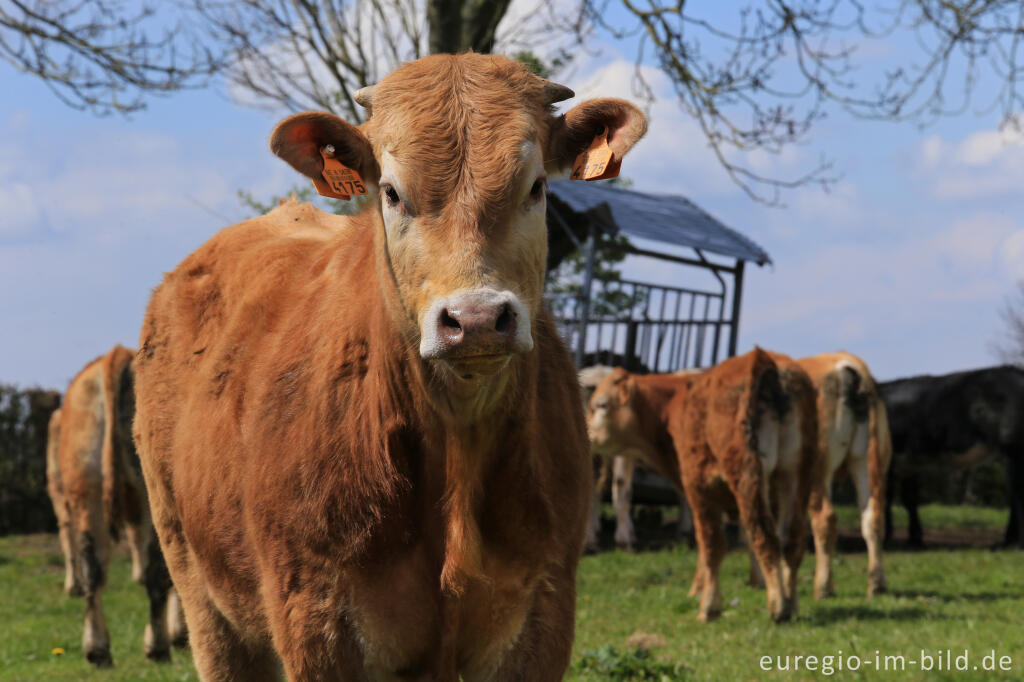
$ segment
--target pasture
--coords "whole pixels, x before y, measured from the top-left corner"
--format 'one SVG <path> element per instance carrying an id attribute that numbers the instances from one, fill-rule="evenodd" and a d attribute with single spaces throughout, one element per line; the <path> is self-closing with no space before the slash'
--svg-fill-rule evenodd
<path id="1" fill-rule="evenodd" d="M 580 682 L 635 679 L 692 680 L 825 679 L 1024 679 L 1024 569 L 1024 555 L 1015 551 L 990 552 L 986 546 L 1001 537 L 1005 512 L 981 508 L 928 506 L 921 509 L 930 551 L 908 552 L 896 548 L 885 555 L 890 593 L 871 601 L 864 599 L 866 556 L 857 546 L 854 509 L 839 508 L 841 550 L 836 567 L 837 597 L 816 603 L 810 598 L 813 554 L 806 553 L 800 576 L 800 616 L 793 624 L 771 625 L 762 593 L 746 586 L 747 557 L 744 551 L 731 551 L 722 566 L 723 618 L 706 626 L 696 621 L 697 600 L 687 596 L 697 554 L 684 544 L 638 553 L 608 552 L 585 557 L 580 564 L 576 643 L 568 679 Z M 129 581 L 130 564 L 126 551 L 120 550 L 113 561 L 105 602 L 115 664 L 114 670 L 93 670 L 81 652 L 82 600 L 66 598 L 61 591 L 63 564 L 55 534 L 0 537 L 0 680 L 31 682 L 81 680 L 197 680 L 188 652 L 174 651 L 171 665 L 155 665 L 143 659 L 141 635 L 148 610 L 143 589 Z M 951 649 L 953 660 L 966 649 L 979 672 L 921 672 L 920 650 L 930 654 Z M 763 672 L 760 657 L 787 655 L 819 656 L 817 672 Z M 837 669 L 830 676 L 821 671 L 821 657 L 840 654 L 867 660 L 859 672 Z M 1012 659 L 1010 672 L 982 672 L 983 657 L 992 652 Z M 874 673 L 875 651 L 881 656 L 904 656 L 904 670 Z M 649 657 L 633 652 L 637 644 L 651 647 Z M 895 518 L 898 530 L 906 527 L 901 508 Z"/>

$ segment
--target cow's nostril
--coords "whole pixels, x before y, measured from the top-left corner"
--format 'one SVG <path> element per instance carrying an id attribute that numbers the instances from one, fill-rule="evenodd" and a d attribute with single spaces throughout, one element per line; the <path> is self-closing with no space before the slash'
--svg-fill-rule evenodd
<path id="1" fill-rule="evenodd" d="M 509 305 L 507 303 L 502 306 L 502 310 L 495 323 L 495 330 L 500 333 L 505 333 L 508 331 L 513 319 L 513 314 Z"/>
<path id="2" fill-rule="evenodd" d="M 442 326 L 450 329 L 461 330 L 462 328 L 458 321 L 448 313 L 447 309 L 442 311 L 440 322 Z"/>

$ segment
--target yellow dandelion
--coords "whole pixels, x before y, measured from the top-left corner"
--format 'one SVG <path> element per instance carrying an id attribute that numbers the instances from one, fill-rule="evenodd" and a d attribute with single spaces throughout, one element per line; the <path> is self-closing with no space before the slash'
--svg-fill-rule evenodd
<path id="1" fill-rule="evenodd" d="M 65 650 L 60 647 L 56 647 L 52 649 L 51 653 L 54 655 L 61 655 L 65 654 Z"/>

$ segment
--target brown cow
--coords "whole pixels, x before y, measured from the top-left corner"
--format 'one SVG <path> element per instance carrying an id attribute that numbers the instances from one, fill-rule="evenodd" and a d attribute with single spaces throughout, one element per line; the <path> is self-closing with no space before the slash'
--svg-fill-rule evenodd
<path id="1" fill-rule="evenodd" d="M 765 472 L 770 472 L 767 489 L 778 536 L 785 544 L 786 561 L 783 565 L 783 583 L 788 586 L 793 596 L 794 616 L 797 608 L 796 595 L 797 573 L 804 551 L 806 519 L 809 502 L 813 491 L 822 489 L 824 482 L 824 463 L 818 447 L 818 418 L 815 387 L 807 373 L 790 357 L 781 353 L 769 352 L 779 369 L 781 390 L 786 404 L 772 439 L 766 435 L 758 440 L 758 449 Z M 750 584 L 763 587 L 763 579 L 753 554 L 750 564 Z"/>
<path id="2" fill-rule="evenodd" d="M 131 423 L 134 413 L 133 375 L 132 364 L 134 352 L 117 345 L 110 352 L 88 364 L 70 383 L 61 409 L 51 418 L 47 451 L 48 488 L 58 521 L 60 540 L 66 563 L 65 592 L 85 595 L 86 607 L 82 645 L 87 659 L 100 668 L 112 665 L 110 641 L 102 605 L 102 592 L 105 585 L 112 547 L 123 529 L 132 556 L 132 578 L 145 586 L 150 600 L 150 618 L 144 637 L 146 656 L 155 660 L 168 660 L 171 637 L 164 617 L 170 584 L 153 529 L 146 496 L 131 435 Z M 172 604 L 169 617 L 176 644 L 183 645 L 187 638 L 177 607 Z"/>
<path id="3" fill-rule="evenodd" d="M 776 436 L 785 407 L 777 366 L 764 350 L 756 349 L 697 375 L 634 375 L 617 368 L 600 385 L 590 400 L 589 431 L 592 445 L 600 452 L 608 453 L 634 449 L 644 453 L 644 458 L 655 470 L 684 489 L 693 514 L 699 554 L 698 573 L 704 577 L 698 616 L 703 622 L 717 617 L 722 610 L 717 571 L 726 549 L 722 525 L 723 513 L 735 506 L 766 578 L 769 613 L 774 621 L 788 620 L 793 609 L 791 586 L 782 584 L 782 550 L 768 502 L 766 463 L 759 454 L 759 441 Z"/>
<path id="4" fill-rule="evenodd" d="M 822 487 L 812 492 L 811 515 L 817 558 L 814 587 L 815 598 L 834 594 L 831 565 L 836 543 L 836 516 L 830 500 L 833 477 L 844 472 L 852 477 L 856 490 L 861 519 L 861 531 L 868 549 L 868 597 L 884 592 L 886 584 L 881 552 L 886 478 L 892 451 L 886 407 L 867 365 L 856 355 L 840 352 L 803 358 L 797 361 L 810 376 L 816 387 L 820 430 L 820 447 L 826 467 Z"/>
<path id="5" fill-rule="evenodd" d="M 324 152 L 359 173 L 371 196 L 365 213 L 342 218 L 293 202 L 219 233 L 165 277 L 149 304 L 138 361 L 136 434 L 160 540 L 184 604 L 198 668 L 203 680 L 277 680 L 281 664 L 290 680 L 561 680 L 573 640 L 576 568 L 586 527 L 592 472 L 576 372 L 541 297 L 546 263 L 545 170 L 563 169 L 606 128 L 614 156 L 620 160 L 647 126 L 640 110 L 621 100 L 591 100 L 556 118 L 551 105 L 572 94 L 504 57 L 435 55 L 404 66 L 356 97 L 372 114 L 359 129 L 325 112 L 288 117 L 272 134 L 272 150 L 309 177 L 320 177 Z"/>

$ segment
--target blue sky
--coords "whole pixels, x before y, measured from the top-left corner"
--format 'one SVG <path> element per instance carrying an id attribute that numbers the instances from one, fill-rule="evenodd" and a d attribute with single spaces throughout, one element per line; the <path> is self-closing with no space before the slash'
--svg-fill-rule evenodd
<path id="1" fill-rule="evenodd" d="M 825 152 L 844 176 L 828 195 L 813 186 L 785 194 L 786 208 L 767 208 L 748 199 L 716 164 L 695 126 L 672 99 L 668 83 L 652 70 L 655 92 L 663 96 L 651 107 L 651 130 L 623 164 L 636 189 L 681 193 L 766 248 L 775 266 L 748 269 L 740 341 L 741 351 L 757 344 L 797 356 L 842 349 L 861 354 L 882 380 L 922 372 L 939 373 L 996 363 L 990 345 L 1001 329 L 997 310 L 1017 279 L 1024 278 L 1024 140 L 998 133 L 996 114 L 966 114 L 921 130 L 909 125 L 857 121 L 836 110 L 813 131 L 809 143 L 775 158 L 754 154 L 749 160 L 767 172 L 796 173 Z M 0 363 L 0 381 L 62 388 L 84 363 L 117 342 L 134 347 L 150 291 L 166 272 L 217 230 L 248 215 L 235 196 L 239 188 L 265 197 L 302 180 L 266 149 L 269 131 L 285 113 L 239 107 L 221 87 L 149 100 L 149 109 L 129 117 L 100 118 L 65 107 L 38 81 L 0 65 Z M 631 96 L 632 50 L 604 43 L 598 56 L 581 60 L 566 81 L 581 98 L 600 95 Z M 883 67 L 899 47 L 872 52 L 871 61 Z"/>

